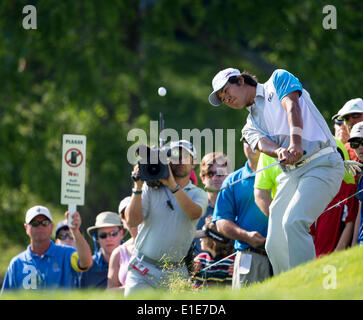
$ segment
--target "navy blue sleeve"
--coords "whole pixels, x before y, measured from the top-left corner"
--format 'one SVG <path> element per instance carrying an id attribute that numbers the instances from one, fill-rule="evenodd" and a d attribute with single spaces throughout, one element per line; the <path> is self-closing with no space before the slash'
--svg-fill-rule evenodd
<path id="1" fill-rule="evenodd" d="M 302 91 L 302 85 L 299 80 L 298 78 L 297 78 L 292 74 L 287 71 L 282 69 L 279 69 L 274 71 L 273 76 L 273 83 L 275 87 L 277 95 L 280 100 L 288 94 L 295 91 L 299 91 L 299 95 L 301 95 Z"/>

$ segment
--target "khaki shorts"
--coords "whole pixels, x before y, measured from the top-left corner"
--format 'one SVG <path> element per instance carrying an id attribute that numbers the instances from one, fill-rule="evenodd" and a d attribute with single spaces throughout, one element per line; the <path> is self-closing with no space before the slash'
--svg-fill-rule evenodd
<path id="1" fill-rule="evenodd" d="M 239 289 L 243 286 L 248 286 L 255 282 L 261 282 L 268 278 L 272 276 L 272 270 L 271 265 L 267 256 L 262 254 L 246 250 L 244 251 L 239 251 L 237 252 L 234 264 L 234 269 L 232 283 L 232 289 Z M 240 265 L 242 259 L 242 268 Z"/>

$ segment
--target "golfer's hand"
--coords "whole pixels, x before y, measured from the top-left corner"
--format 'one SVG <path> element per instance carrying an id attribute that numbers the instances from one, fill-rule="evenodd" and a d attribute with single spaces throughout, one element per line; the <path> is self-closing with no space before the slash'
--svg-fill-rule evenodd
<path id="1" fill-rule="evenodd" d="M 247 232 L 247 234 L 248 238 L 246 242 L 248 243 L 252 246 L 256 248 L 257 248 L 265 244 L 266 239 L 261 234 L 256 231 L 249 231 L 251 232 Z"/>
<path id="2" fill-rule="evenodd" d="M 293 164 L 300 160 L 302 157 L 304 153 L 304 151 L 301 145 L 295 144 L 289 144 L 291 145 L 287 149 L 291 156 L 291 161 L 293 161 L 294 162 L 288 164 Z"/>

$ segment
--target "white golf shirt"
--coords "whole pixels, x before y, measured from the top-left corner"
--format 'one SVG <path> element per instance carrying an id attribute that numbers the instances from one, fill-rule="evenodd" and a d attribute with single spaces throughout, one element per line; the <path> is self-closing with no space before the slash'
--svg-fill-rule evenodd
<path id="1" fill-rule="evenodd" d="M 290 143 L 290 130 L 286 112 L 282 106 L 281 99 L 291 92 L 299 91 L 300 96 L 299 101 L 299 105 L 301 109 L 303 123 L 302 146 L 307 153 L 302 159 L 326 147 L 331 146 L 336 147 L 335 141 L 325 120 L 312 101 L 309 94 L 302 86 L 298 79 L 293 75 L 285 70 L 279 69 L 274 71 L 269 80 L 263 84 L 258 83 L 256 90 L 255 104 L 247 108 L 250 112 L 246 123 L 242 131 L 242 135 L 254 151 L 258 142 L 262 137 L 267 137 L 283 148 L 287 148 Z"/>

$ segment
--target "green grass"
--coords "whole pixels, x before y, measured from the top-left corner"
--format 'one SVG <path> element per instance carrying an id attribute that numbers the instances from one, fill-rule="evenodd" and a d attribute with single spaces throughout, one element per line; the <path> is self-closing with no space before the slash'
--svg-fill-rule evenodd
<path id="1" fill-rule="evenodd" d="M 139 292 L 128 299 L 145 300 L 192 300 L 196 299 L 200 300 L 251 299 L 303 299 L 363 299 L 363 274 L 362 270 L 363 252 L 363 247 L 356 247 L 351 249 L 335 253 L 317 260 L 300 266 L 278 276 L 269 279 L 262 283 L 255 284 L 237 291 L 229 289 L 208 289 L 203 292 L 192 292 L 188 291 L 180 292 L 175 292 L 156 290 Z M 26 292 L 10 293 L 1 297 L 3 299 L 53 299 L 92 300 L 105 299 L 109 300 L 120 299 L 124 299 L 122 293 L 113 291 L 105 291 L 87 290 L 87 291 Z M 336 284 L 335 289 L 331 286 Z"/>

